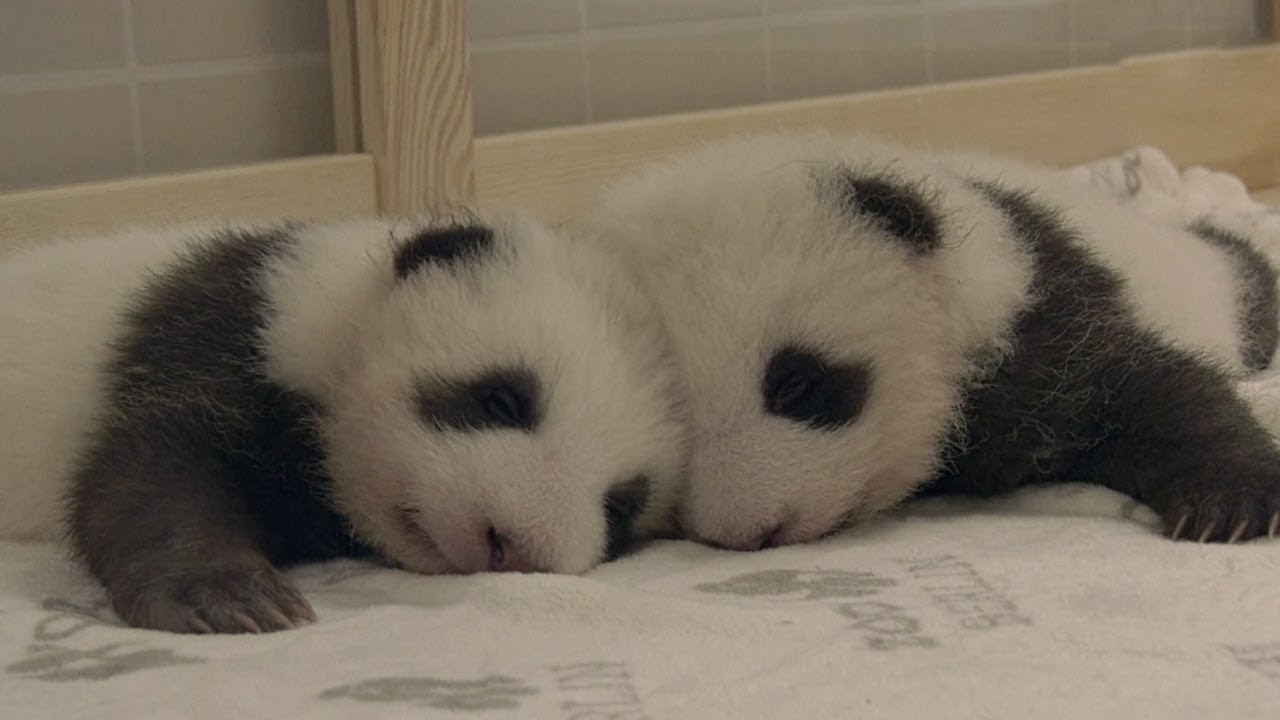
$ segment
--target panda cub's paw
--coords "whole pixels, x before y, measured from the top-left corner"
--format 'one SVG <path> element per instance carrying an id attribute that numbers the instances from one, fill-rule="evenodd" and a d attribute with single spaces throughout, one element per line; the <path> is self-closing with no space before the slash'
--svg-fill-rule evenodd
<path id="1" fill-rule="evenodd" d="M 198 568 L 167 575 L 148 583 L 137 592 L 116 599 L 116 613 L 132 626 L 182 633 L 259 633 L 291 629 L 303 623 L 315 621 L 315 614 L 305 598 L 288 579 L 272 567 Z"/>
<path id="2" fill-rule="evenodd" d="M 1175 494 L 1162 518 L 1166 532 L 1172 540 L 1191 540 L 1201 542 L 1240 542 L 1262 537 L 1274 538 L 1280 530 L 1280 470 L 1258 469 L 1252 473 L 1232 478 L 1213 487 L 1198 487 L 1197 492 Z"/>

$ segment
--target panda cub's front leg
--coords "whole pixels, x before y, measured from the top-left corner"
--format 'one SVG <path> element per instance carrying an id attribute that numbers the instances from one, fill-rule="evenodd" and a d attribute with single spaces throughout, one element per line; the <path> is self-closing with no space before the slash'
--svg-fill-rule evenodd
<path id="1" fill-rule="evenodd" d="M 286 629 L 316 618 L 305 598 L 273 565 L 260 545 L 262 529 L 238 489 L 232 465 L 214 443 L 215 434 L 188 413 L 175 412 L 107 424 L 97 435 L 76 476 L 71 497 L 70 539 L 92 574 L 104 584 L 116 614 L 131 626 L 187 633 L 243 633 Z"/>
<path id="2" fill-rule="evenodd" d="M 1214 542 L 1236 542 L 1263 536 L 1274 537 L 1280 529 L 1280 449 L 1272 435 L 1257 419 L 1228 376 L 1209 363 L 1179 351 L 1166 348 L 1156 350 L 1122 372 L 1118 363 L 1113 371 L 1124 378 L 1112 385 L 1100 419 L 1115 430 L 1083 458 L 1086 469 L 1105 485 L 1127 493 L 1150 505 L 1162 518 L 1165 532 L 1172 538 Z"/>

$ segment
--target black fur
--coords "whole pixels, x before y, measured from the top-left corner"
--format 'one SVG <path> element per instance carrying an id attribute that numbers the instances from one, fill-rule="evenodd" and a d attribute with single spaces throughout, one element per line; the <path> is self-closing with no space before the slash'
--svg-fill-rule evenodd
<path id="1" fill-rule="evenodd" d="M 839 185 L 843 204 L 850 211 L 860 216 L 874 217 L 886 231 L 903 242 L 914 254 L 926 254 L 937 249 L 941 245 L 940 221 L 938 212 L 917 189 L 905 183 L 880 176 L 868 176 L 844 167 L 840 175 Z"/>
<path id="2" fill-rule="evenodd" d="M 539 382 L 532 372 L 521 367 L 491 371 L 472 381 L 421 379 L 416 383 L 416 406 L 420 418 L 431 427 L 464 431 L 510 429 L 532 432 L 536 429 L 543 415 Z"/>
<path id="3" fill-rule="evenodd" d="M 292 239 L 287 230 L 258 233 L 219 233 L 152 277 L 122 318 L 122 333 L 112 347 L 105 367 L 107 408 L 78 463 L 69 500 L 71 544 L 107 589 L 117 613 L 130 624 L 177 631 L 242 631 L 249 628 L 238 612 L 264 630 L 279 627 L 275 611 L 294 621 L 310 616 L 306 602 L 273 567 L 299 561 L 367 553 L 326 499 L 329 482 L 322 469 L 323 453 L 312 424 L 320 409 L 310 400 L 269 381 L 263 374 L 259 334 L 266 321 L 266 305 L 258 279 L 271 258 L 290 251 Z"/>
<path id="4" fill-rule="evenodd" d="M 1224 251 L 1233 261 L 1239 284 L 1237 296 L 1239 330 L 1242 338 L 1240 353 L 1245 366 L 1250 370 L 1259 371 L 1267 368 L 1280 340 L 1280 300 L 1277 296 L 1277 272 L 1265 256 L 1244 238 L 1215 226 L 1205 219 L 1190 225 L 1189 230 L 1206 242 Z"/>
<path id="5" fill-rule="evenodd" d="M 494 249 L 494 234 L 491 228 L 474 223 L 456 224 L 427 228 L 418 233 L 403 244 L 395 254 L 394 265 L 397 277 L 404 278 L 429 265 L 449 266 L 461 263 L 473 262 L 491 254 Z"/>
<path id="6" fill-rule="evenodd" d="M 1235 393 L 1230 378 L 1211 361 L 1171 345 L 1138 325 L 1124 295 L 1124 280 L 1091 257 L 1057 213 L 1036 203 L 1027 194 L 984 183 L 978 187 L 1007 217 L 1034 257 L 1033 300 L 1015 319 L 1012 353 L 970 387 L 963 408 L 964 429 L 955 435 L 944 469 L 925 493 L 962 492 L 992 495 L 1032 482 L 1093 481 L 1146 502 L 1162 516 L 1168 531 L 1181 530 L 1184 537 L 1225 540 L 1239 527 L 1243 540 L 1265 533 L 1273 514 L 1280 510 L 1280 451 Z"/>
<path id="7" fill-rule="evenodd" d="M 613 560 L 620 556 L 630 543 L 634 521 L 644 510 L 648 502 L 650 494 L 650 480 L 643 474 L 618 484 L 611 488 L 606 495 L 604 503 L 605 516 L 607 525 L 607 535 L 606 560 Z"/>
<path id="8" fill-rule="evenodd" d="M 848 364 L 830 363 L 817 353 L 795 346 L 787 346 L 776 351 L 767 364 L 761 387 L 765 412 L 806 424 L 816 429 L 833 430 L 849 425 L 858 417 L 870 391 L 873 375 L 871 367 L 866 363 Z"/>

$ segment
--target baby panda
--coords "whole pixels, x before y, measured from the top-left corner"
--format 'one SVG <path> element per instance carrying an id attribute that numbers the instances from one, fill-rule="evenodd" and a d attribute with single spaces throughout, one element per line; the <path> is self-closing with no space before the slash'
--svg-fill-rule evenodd
<path id="1" fill-rule="evenodd" d="M 487 571 L 583 572 L 618 553 L 630 540 L 670 532 L 687 458 L 679 380 L 664 349 L 664 332 L 623 264 L 602 248 L 545 230 L 520 213 L 419 222 L 371 220 L 255 227 L 187 226 L 51 244 L 2 260 L 0 269 L 0 536 L 51 540 L 65 533 L 74 552 L 106 589 L 115 612 L 129 625 L 179 632 L 270 632 L 315 619 L 311 607 L 279 569 L 293 563 L 373 553 L 406 570 L 430 574 Z"/>
<path id="2" fill-rule="evenodd" d="M 682 523 L 692 537 L 721 547 L 754 549 L 815 539 L 927 492 L 994 494 L 1032 483 L 1088 480 L 1125 493 L 1156 509 L 1170 537 L 1229 542 L 1275 534 L 1280 517 L 1280 451 L 1234 390 L 1234 380 L 1269 363 L 1277 342 L 1276 273 L 1264 257 L 1241 238 L 1206 225 L 1193 231 L 1154 222 L 1053 171 L 977 154 L 929 155 L 870 137 L 765 134 L 713 143 L 639 170 L 609 187 L 581 223 L 585 232 L 624 249 L 665 319 L 688 386 L 693 449 Z"/>

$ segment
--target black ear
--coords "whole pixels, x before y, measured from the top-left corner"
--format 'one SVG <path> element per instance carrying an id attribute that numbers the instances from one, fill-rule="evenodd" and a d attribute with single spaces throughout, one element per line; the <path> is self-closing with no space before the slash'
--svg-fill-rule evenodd
<path id="1" fill-rule="evenodd" d="M 873 218 L 889 233 L 900 240 L 914 253 L 923 255 L 936 250 L 941 244 L 939 215 L 936 210 L 918 189 L 898 180 L 881 176 L 859 174 L 849 169 L 842 169 L 838 184 L 843 205 L 848 211 L 860 216 Z"/>
<path id="2" fill-rule="evenodd" d="M 398 278 L 405 278 L 427 265 L 445 266 L 476 261 L 493 252 L 493 231 L 488 227 L 477 224 L 453 224 L 424 229 L 405 242 L 397 252 L 394 259 L 395 271 Z"/>

